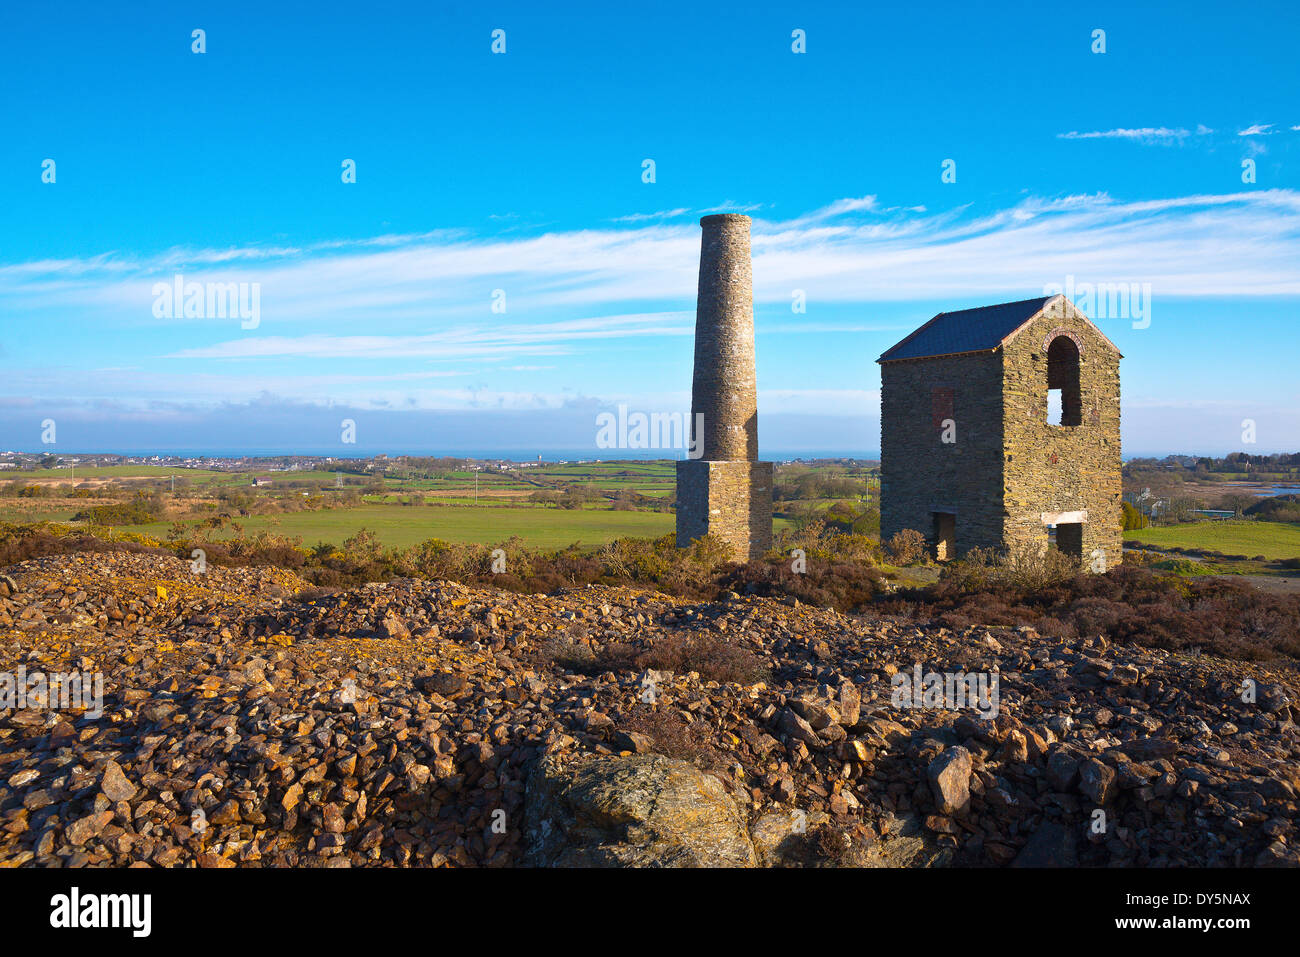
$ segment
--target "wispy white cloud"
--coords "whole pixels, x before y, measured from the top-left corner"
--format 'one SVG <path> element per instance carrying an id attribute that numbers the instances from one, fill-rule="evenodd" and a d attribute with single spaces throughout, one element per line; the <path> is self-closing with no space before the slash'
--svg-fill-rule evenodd
<path id="1" fill-rule="evenodd" d="M 468 392 L 470 385 L 454 388 L 434 387 L 433 383 L 454 378 L 463 379 L 470 375 L 469 370 L 443 370 L 393 371 L 375 374 L 339 372 L 279 373 L 269 380 L 266 375 L 219 370 L 171 371 L 121 367 L 82 369 L 50 364 L 39 369 L 11 369 L 6 372 L 6 386 L 43 407 L 63 397 L 76 397 L 79 403 L 143 409 L 165 406 L 175 402 L 208 404 L 249 400 L 271 389 L 325 406 L 345 396 L 364 405 L 390 406 L 398 402 L 424 407 L 439 407 L 443 396 Z"/>
<path id="2" fill-rule="evenodd" d="M 596 317 L 522 325 L 457 326 L 441 332 L 419 335 L 365 335 L 245 336 L 209 345 L 182 349 L 167 356 L 176 359 L 237 359 L 281 357 L 369 359 L 424 358 L 443 360 L 486 359 L 527 355 L 561 355 L 570 351 L 565 344 L 584 340 L 623 338 L 635 336 L 685 336 L 693 333 L 692 315 L 679 312 Z"/>
<path id="3" fill-rule="evenodd" d="M 1144 127 L 1142 128 L 1119 128 L 1107 130 L 1082 132 L 1074 131 L 1057 134 L 1057 138 L 1071 140 L 1114 139 L 1163 144 L 1177 143 L 1194 134 L 1186 128 Z M 1202 125 L 1198 125 L 1195 135 L 1205 135 L 1214 131 Z"/>
<path id="4" fill-rule="evenodd" d="M 780 225 L 785 229 L 798 229 L 847 215 L 869 213 L 880 211 L 877 195 L 866 195 L 861 197 L 842 198 L 793 219 L 785 221 Z"/>
<path id="5" fill-rule="evenodd" d="M 1274 124 L 1270 123 L 1266 124 L 1255 124 L 1237 132 L 1238 137 L 1250 136 L 1271 135 L 1279 131 L 1273 129 Z"/>
<path id="6" fill-rule="evenodd" d="M 701 215 L 724 213 L 735 213 L 746 214 L 755 212 L 766 207 L 765 203 L 740 203 L 732 201 L 727 201 L 716 206 L 703 208 L 698 211 Z"/>
<path id="7" fill-rule="evenodd" d="M 276 256 L 265 249 L 173 251 L 149 258 L 124 253 L 0 265 L 0 313 L 16 318 L 91 316 L 107 330 L 167 329 L 165 340 L 182 345 L 157 352 L 182 357 L 339 354 L 354 346 L 362 356 L 392 354 L 513 359 L 559 353 L 566 342 L 599 337 L 689 334 L 700 236 L 694 222 L 486 238 L 444 232 L 331 243 Z M 1160 295 L 1300 295 L 1300 192 L 1276 189 L 1129 201 L 1102 194 L 1027 199 L 1007 208 L 976 214 L 964 207 L 943 211 L 879 210 L 874 196 L 838 200 L 793 220 L 755 218 L 753 233 L 755 295 L 759 303 L 789 302 L 793 289 L 804 289 L 810 302 L 864 302 L 1033 293 L 1066 275 L 1151 282 Z M 260 282 L 261 326 L 244 333 L 232 319 L 160 320 L 152 317 L 152 286 L 178 272 L 195 280 Z M 490 311 L 493 289 L 505 290 L 509 312 L 501 317 Z M 313 327 L 310 336 L 294 333 L 304 323 Z"/>
<path id="8" fill-rule="evenodd" d="M 559 389 L 528 391 L 483 385 L 470 372 L 433 370 L 374 374 L 278 374 L 269 380 L 266 376 L 224 371 L 194 373 L 105 368 L 89 370 L 50 366 L 39 370 L 13 370 L 5 380 L 20 395 L 0 398 L 0 408 L 22 406 L 51 410 L 66 402 L 69 407 L 94 407 L 146 413 L 181 406 L 251 402 L 270 394 L 325 408 L 344 402 L 355 408 L 382 409 L 558 408 L 572 402 L 573 396 Z M 449 383 L 450 379 L 459 379 L 463 384 Z"/>
<path id="9" fill-rule="evenodd" d="M 829 227 L 786 228 L 781 224 L 764 224 L 754 237 L 756 290 L 760 299 L 787 299 L 791 288 L 806 288 L 809 299 L 841 301 L 928 298 L 1038 291 L 1047 277 L 1090 276 L 1094 281 L 1130 279 L 1151 282 L 1160 295 L 1300 294 L 1300 192 L 1277 190 L 1122 202 L 1103 194 L 1049 199 L 1029 198 L 1011 208 L 973 217 L 922 216 Z"/>
<path id="10" fill-rule="evenodd" d="M 609 222 L 622 223 L 637 223 L 649 221 L 660 221 L 666 219 L 677 218 L 692 213 L 688 206 L 679 208 L 648 213 L 637 213 L 611 218 Z"/>
<path id="11" fill-rule="evenodd" d="M 1105 130 L 1083 131 L 1071 131 L 1057 134 L 1057 139 L 1076 140 L 1116 140 L 1134 142 L 1150 145 L 1181 145 L 1190 140 L 1195 140 L 1213 135 L 1217 130 L 1199 122 L 1193 131 L 1183 127 L 1163 127 L 1116 128 Z"/>
<path id="12" fill-rule="evenodd" d="M 695 217 L 719 213 L 752 213 L 764 208 L 765 204 L 759 203 L 742 204 L 729 201 L 716 206 L 697 209 L 682 207 L 645 213 L 636 213 L 610 218 L 608 222 L 619 223 L 638 223 L 667 220 L 690 216 Z"/>
<path id="13" fill-rule="evenodd" d="M 685 343 L 692 332 L 700 230 L 692 223 L 660 222 L 632 227 L 482 238 L 447 232 L 338 241 L 284 253 L 265 249 L 172 251 L 152 257 L 124 253 L 0 265 L 0 311 L 11 329 L 42 329 L 38 344 L 25 349 L 21 335 L 7 342 L 6 395 L 75 397 L 94 403 L 246 400 L 268 388 L 325 406 L 343 399 L 360 407 L 444 409 L 550 408 L 574 400 L 552 373 L 550 391 L 519 390 L 517 374 L 539 365 L 582 370 L 599 348 L 639 352 L 643 344 Z M 1012 206 L 979 213 L 965 206 L 934 212 L 880 206 L 872 196 L 841 199 L 794 219 L 755 218 L 752 238 L 759 337 L 816 331 L 821 334 L 905 333 L 906 327 L 818 313 L 819 305 L 919 300 L 969 304 L 1038 295 L 1048 283 L 1145 282 L 1160 297 L 1300 295 L 1300 192 L 1276 189 L 1124 201 L 1104 193 L 1026 198 Z M 156 320 L 151 313 L 151 286 L 174 271 L 201 280 L 260 282 L 263 320 L 257 329 L 241 330 L 234 320 Z M 764 407 L 793 413 L 870 405 L 868 397 L 777 390 L 764 392 Z M 80 338 L 97 342 L 98 372 L 54 368 L 44 356 L 76 353 Z M 788 310 L 794 289 L 805 291 L 810 314 L 794 317 Z M 493 289 L 507 292 L 507 313 L 491 311 Z M 627 387 L 654 381 L 656 373 L 643 371 Z M 689 345 L 672 345 L 669 353 L 689 357 Z M 436 379 L 455 374 L 463 377 L 455 387 Z"/>

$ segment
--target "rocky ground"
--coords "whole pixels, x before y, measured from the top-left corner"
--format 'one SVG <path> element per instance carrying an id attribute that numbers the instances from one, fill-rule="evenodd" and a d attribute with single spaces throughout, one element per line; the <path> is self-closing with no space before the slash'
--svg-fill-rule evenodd
<path id="1" fill-rule="evenodd" d="M 103 673 L 103 715 L 30 707 L 0 711 L 0 862 L 37 866 L 840 865 L 1297 865 L 1300 736 L 1294 723 L 1296 669 L 1109 645 L 1099 638 L 1065 645 L 1023 629 L 972 628 L 957 632 L 904 620 L 877 620 L 750 596 L 702 605 L 624 589 L 590 587 L 552 596 L 523 596 L 443 582 L 403 580 L 320 597 L 283 570 L 215 567 L 196 574 L 188 562 L 146 555 L 88 553 L 11 565 L 0 579 L 0 672 Z M 894 707 L 890 683 L 918 662 L 929 672 L 997 673 L 1000 711 L 989 721 L 976 711 Z M 757 660 L 765 672 L 727 683 L 690 671 L 645 668 L 637 659 L 683 642 L 716 651 L 725 666 Z"/>

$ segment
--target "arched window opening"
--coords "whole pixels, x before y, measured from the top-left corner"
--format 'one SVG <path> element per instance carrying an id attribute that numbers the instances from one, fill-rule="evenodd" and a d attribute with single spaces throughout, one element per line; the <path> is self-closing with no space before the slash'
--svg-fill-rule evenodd
<path id="1" fill-rule="evenodd" d="M 1077 345 L 1067 336 L 1057 336 L 1050 344 L 1047 354 L 1048 423 L 1065 426 L 1079 426 L 1082 421 L 1082 405 L 1080 383 L 1080 354 Z"/>

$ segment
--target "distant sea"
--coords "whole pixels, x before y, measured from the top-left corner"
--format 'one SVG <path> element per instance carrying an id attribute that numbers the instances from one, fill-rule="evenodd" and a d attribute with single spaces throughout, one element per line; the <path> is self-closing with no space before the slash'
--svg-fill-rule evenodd
<path id="1" fill-rule="evenodd" d="M 59 450 L 56 454 L 63 456 L 116 454 L 130 457 L 237 458 L 276 458 L 285 456 L 351 458 L 369 458 L 376 455 L 424 457 L 445 457 L 522 462 L 536 462 L 540 454 L 543 461 L 584 461 L 657 460 L 685 458 L 679 450 L 651 449 L 473 449 L 351 448 L 342 452 L 338 446 L 327 448 L 276 449 L 218 448 L 121 449 L 105 450 Z M 796 459 L 853 458 L 878 461 L 879 452 L 831 450 L 771 450 L 763 449 L 760 456 L 765 460 L 785 461 Z M 50 448 L 31 449 L 35 453 L 50 453 Z"/>

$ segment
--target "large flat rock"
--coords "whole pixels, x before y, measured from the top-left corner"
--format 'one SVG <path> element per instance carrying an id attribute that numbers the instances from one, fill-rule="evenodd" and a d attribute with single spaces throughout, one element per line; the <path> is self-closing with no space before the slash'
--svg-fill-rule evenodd
<path id="1" fill-rule="evenodd" d="M 717 778 L 681 761 L 651 754 L 619 757 L 594 757 L 566 762 L 551 756 L 541 758 L 528 779 L 526 811 L 527 862 L 536 866 L 583 867 L 750 867 L 758 864 L 742 812 Z"/>

